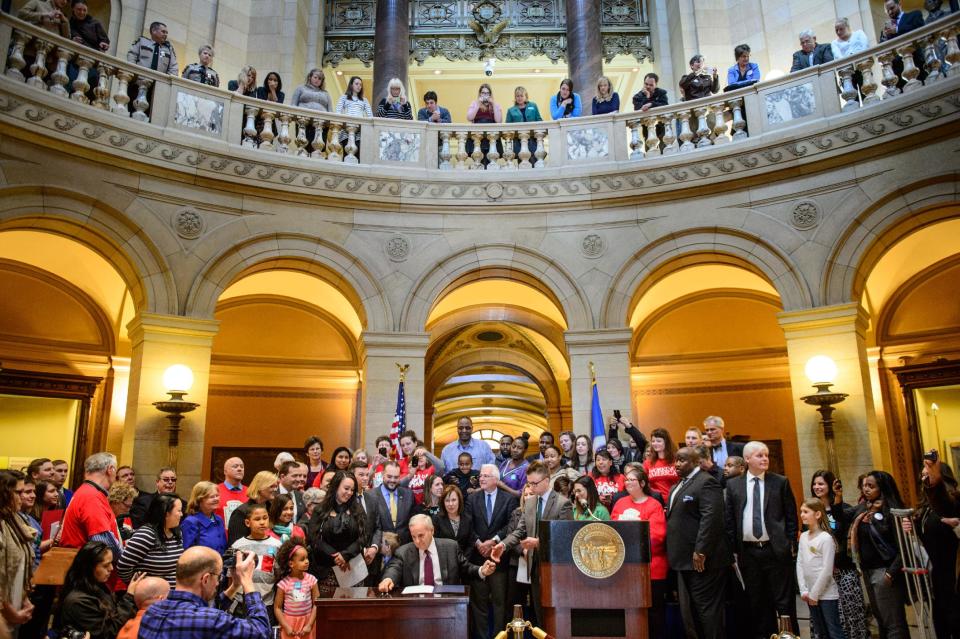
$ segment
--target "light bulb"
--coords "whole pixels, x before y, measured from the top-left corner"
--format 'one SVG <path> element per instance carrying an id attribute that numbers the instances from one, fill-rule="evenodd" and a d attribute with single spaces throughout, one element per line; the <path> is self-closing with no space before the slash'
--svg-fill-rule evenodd
<path id="1" fill-rule="evenodd" d="M 189 391 L 192 386 L 194 379 L 193 373 L 189 367 L 181 364 L 176 364 L 168 368 L 163 375 L 163 384 L 167 392 L 176 391 L 184 392 Z"/>
<path id="2" fill-rule="evenodd" d="M 937 403 L 936 404 L 935 402 L 931 404 L 931 411 L 935 413 L 939 411 L 939 407 Z"/>
<path id="3" fill-rule="evenodd" d="M 806 375 L 812 383 L 833 383 L 836 378 L 838 371 L 837 366 L 831 358 L 821 355 L 812 357 L 806 364 L 805 369 Z"/>

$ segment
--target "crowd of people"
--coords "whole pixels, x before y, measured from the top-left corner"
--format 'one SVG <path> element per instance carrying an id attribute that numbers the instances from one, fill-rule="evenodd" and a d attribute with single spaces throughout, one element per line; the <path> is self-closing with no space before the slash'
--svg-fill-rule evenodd
<path id="1" fill-rule="evenodd" d="M 313 68 L 291 95 L 290 105 L 321 112 L 332 112 L 354 116 L 414 120 L 437 123 L 451 123 L 450 111 L 439 105 L 436 91 L 428 91 L 423 97 L 424 107 L 414 113 L 402 82 L 396 78 L 390 80 L 384 95 L 369 101 L 364 94 L 363 80 L 356 76 L 349 78 L 343 95 L 334 99 L 326 89 L 323 69 Z M 106 50 L 111 45 L 101 23 L 88 14 L 87 0 L 73 0 L 71 11 L 67 9 L 68 0 L 30 0 L 18 13 L 18 17 L 95 49 Z M 849 18 L 840 17 L 835 24 L 836 39 L 829 44 L 819 44 L 814 30 L 806 29 L 799 34 L 800 49 L 794 52 L 790 71 L 794 72 L 859 53 L 871 45 L 863 30 L 851 31 Z M 490 84 L 483 83 L 465 115 L 466 121 L 477 124 L 543 121 L 543 113 L 522 86 L 515 87 L 512 106 L 506 109 L 496 102 Z M 596 94 L 590 105 L 584 105 L 570 78 L 562 80 L 557 92 L 548 99 L 550 117 L 555 120 L 618 112 L 621 105 L 620 97 L 606 76 L 601 76 L 596 83 Z M 125 56 L 129 62 L 161 72 L 176 75 L 179 71 L 176 52 L 168 39 L 168 27 L 160 22 L 152 22 L 147 35 L 135 41 Z M 880 42 L 905 34 L 959 10 L 958 0 L 951 0 L 946 8 L 943 0 L 925 0 L 926 16 L 919 10 L 902 11 L 900 0 L 885 0 L 887 19 L 882 28 Z M 707 97 L 720 91 L 719 69 L 706 65 L 704 56 L 696 54 L 689 61 L 690 72 L 679 79 L 679 96 L 685 101 Z M 267 73 L 261 86 L 257 85 L 257 69 L 248 65 L 242 67 L 236 80 L 228 81 L 227 89 L 239 95 L 284 104 L 281 75 L 274 71 Z M 734 64 L 727 69 L 725 92 L 760 82 L 762 73 L 758 64 L 750 60 L 751 48 L 745 43 L 734 48 Z M 213 69 L 214 49 L 210 44 L 199 47 L 198 61 L 186 65 L 181 73 L 184 78 L 216 87 L 220 86 L 219 74 Z M 667 92 L 658 86 L 659 76 L 649 72 L 643 79 L 643 88 L 630 99 L 635 112 L 668 105 Z M 915 57 L 921 80 L 925 77 L 923 51 L 918 48 Z M 941 72 L 945 74 L 949 65 L 944 58 L 947 47 L 940 46 Z M 899 75 L 903 68 L 902 59 L 894 60 L 894 71 Z M 862 81 L 859 71 L 854 80 L 859 88 Z"/>
<path id="2" fill-rule="evenodd" d="M 222 482 L 201 481 L 179 493 L 176 468 L 160 468 L 150 490 L 137 491 L 135 470 L 103 451 L 85 461 L 83 483 L 72 493 L 65 485 L 67 462 L 37 458 L 22 471 L 0 471 L 0 598 L 3 622 L 21 637 L 161 638 L 229 636 L 267 638 L 275 627 L 282 637 L 315 637 L 315 598 L 332 595 L 339 585 L 365 585 L 386 592 L 412 585 L 470 585 L 472 637 L 486 639 L 503 628 L 514 603 L 524 605 L 535 622 L 541 617 L 538 522 L 546 520 L 645 521 L 649 525 L 651 593 L 650 637 L 668 637 L 667 604 L 677 601 L 687 637 L 723 638 L 728 622 L 739 636 L 770 637 L 780 616 L 788 616 L 797 631 L 797 595 L 808 605 L 813 635 L 821 639 L 867 639 L 872 617 L 884 639 L 908 637 L 897 525 L 916 530 L 932 561 L 933 609 L 938 639 L 955 639 L 960 625 L 956 564 L 960 521 L 960 493 L 951 469 L 929 454 L 921 472 L 922 500 L 914 517 L 901 523 L 890 511 L 905 506 L 892 476 L 878 469 L 860 477 L 856 503 L 845 504 L 842 484 L 827 470 L 816 471 L 799 509 L 788 479 L 769 470 L 770 454 L 765 443 L 730 441 L 723 419 L 712 415 L 675 445 L 668 429 L 656 428 L 646 433 L 618 416 L 610 419 L 606 444 L 596 451 L 586 435 L 543 432 L 530 455 L 529 435 L 501 437 L 496 454 L 487 442 L 474 437 L 469 417 L 458 421 L 457 438 L 435 456 L 410 429 L 402 433 L 395 451 L 388 436 L 378 437 L 373 452 L 337 447 L 325 463 L 323 441 L 311 436 L 300 451 L 280 453 L 272 469 L 257 472 L 247 485 L 244 460 L 235 457 L 224 461 Z M 75 551 L 60 587 L 34 584 L 31 577 L 53 548 Z"/>

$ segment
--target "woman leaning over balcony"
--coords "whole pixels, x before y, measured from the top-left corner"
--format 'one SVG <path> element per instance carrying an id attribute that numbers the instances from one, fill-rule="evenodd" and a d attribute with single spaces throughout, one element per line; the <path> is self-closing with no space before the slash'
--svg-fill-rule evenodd
<path id="1" fill-rule="evenodd" d="M 736 46 L 734 52 L 736 63 L 728 69 L 728 84 L 723 91 L 729 91 L 752 85 L 760 81 L 761 77 L 760 67 L 757 63 L 750 62 L 750 56 L 751 50 L 748 44 L 743 44 Z"/>
<path id="2" fill-rule="evenodd" d="M 618 112 L 620 107 L 620 100 L 617 92 L 612 91 L 612 86 L 608 77 L 604 76 L 600 76 L 597 83 L 597 91 L 595 96 L 592 101 L 592 115 L 597 115 Z"/>
<path id="3" fill-rule="evenodd" d="M 256 98 L 263 100 L 278 103 L 283 103 L 285 95 L 282 89 L 282 80 L 277 72 L 271 71 L 266 76 L 262 86 L 257 89 Z"/>
<path id="4" fill-rule="evenodd" d="M 487 83 L 481 83 L 478 92 L 478 97 L 468 108 L 466 117 L 469 122 L 477 124 L 490 124 L 503 122 L 502 108 L 493 100 L 491 86 Z M 481 151 L 483 155 L 481 162 L 485 168 L 489 162 L 486 157 L 489 150 L 489 140 L 484 137 L 481 141 Z M 474 142 L 472 138 L 467 141 L 465 150 L 468 155 L 472 155 L 474 148 Z M 502 154 L 501 142 L 497 141 L 497 151 Z"/>
<path id="5" fill-rule="evenodd" d="M 228 90 L 233 92 L 238 95 L 249 97 L 256 97 L 257 87 L 256 88 L 257 70 L 252 66 L 248 65 L 241 68 L 237 80 L 232 80 L 228 82 Z"/>
<path id="6" fill-rule="evenodd" d="M 351 116 L 373 118 L 373 113 L 370 104 L 363 96 L 363 81 L 357 76 L 352 76 L 348 82 L 346 91 L 339 99 L 335 109 L 336 113 Z M 339 140 L 341 145 L 345 145 L 348 138 L 348 133 L 345 128 L 340 132 Z M 359 156 L 361 133 L 358 127 L 354 137 L 357 148 L 357 156 Z"/>
<path id="7" fill-rule="evenodd" d="M 411 105 L 407 99 L 403 84 L 399 78 L 392 78 L 388 83 L 387 94 L 379 101 L 377 111 L 377 117 L 393 119 L 413 120 Z"/>
<path id="8" fill-rule="evenodd" d="M 527 90 L 522 86 L 518 86 L 514 91 L 515 101 L 513 106 L 508 109 L 505 122 L 510 123 L 538 122 L 542 122 L 542 117 L 537 106 L 534 102 L 529 101 Z M 521 148 L 521 141 L 518 134 L 513 140 L 514 154 L 518 156 Z M 528 147 L 531 154 L 535 153 L 537 146 L 535 138 L 528 141 Z"/>
<path id="9" fill-rule="evenodd" d="M 582 114 L 582 103 L 579 95 L 573 92 L 573 84 L 571 79 L 565 78 L 561 83 L 558 93 L 553 96 L 550 103 L 551 115 L 554 120 L 578 117 Z"/>
<path id="10" fill-rule="evenodd" d="M 313 68 L 308 72 L 304 82 L 296 88 L 291 100 L 291 105 L 316 111 L 327 112 L 331 110 L 332 102 L 330 94 L 325 89 L 325 77 L 322 70 L 318 68 Z"/>

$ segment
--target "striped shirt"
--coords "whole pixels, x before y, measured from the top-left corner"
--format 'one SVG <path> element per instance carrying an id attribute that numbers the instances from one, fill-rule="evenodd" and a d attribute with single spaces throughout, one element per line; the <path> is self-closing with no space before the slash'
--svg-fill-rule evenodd
<path id="1" fill-rule="evenodd" d="M 300 580 L 288 575 L 277 583 L 277 589 L 284 593 L 283 614 L 289 617 L 299 617 L 308 615 L 312 612 L 313 604 L 312 589 L 317 583 L 317 578 L 307 572 Z"/>
<path id="2" fill-rule="evenodd" d="M 129 539 L 117 564 L 117 571 L 120 578 L 125 582 L 129 582 L 134 574 L 142 571 L 148 576 L 160 577 L 168 581 L 173 589 L 176 584 L 176 563 L 184 551 L 182 540 L 178 534 L 165 540 L 160 544 L 156 532 L 152 526 L 143 526 L 136 531 L 133 536 Z"/>
<path id="3" fill-rule="evenodd" d="M 235 541 L 231 547 L 236 550 L 241 550 L 245 552 L 253 552 L 256 556 L 256 565 L 253 576 L 254 587 L 260 594 L 265 605 L 272 606 L 274 601 L 274 569 L 275 557 L 282 544 L 278 539 L 270 537 L 261 540 L 253 539 L 249 537 L 244 537 Z"/>

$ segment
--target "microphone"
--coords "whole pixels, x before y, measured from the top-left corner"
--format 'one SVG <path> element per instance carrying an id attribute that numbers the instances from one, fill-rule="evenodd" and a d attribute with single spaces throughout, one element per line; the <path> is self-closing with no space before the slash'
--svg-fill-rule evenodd
<path id="1" fill-rule="evenodd" d="M 579 503 L 584 512 L 588 514 L 593 520 L 600 521 L 604 521 L 595 516 L 593 511 L 589 509 L 587 500 L 580 500 Z"/>

